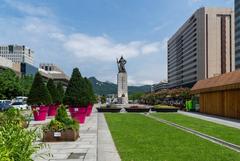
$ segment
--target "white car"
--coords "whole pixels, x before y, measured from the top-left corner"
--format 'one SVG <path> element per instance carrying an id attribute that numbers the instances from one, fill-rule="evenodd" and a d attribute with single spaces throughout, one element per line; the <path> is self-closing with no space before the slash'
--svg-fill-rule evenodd
<path id="1" fill-rule="evenodd" d="M 28 109 L 28 105 L 26 103 L 22 102 L 15 102 L 11 104 L 11 106 L 17 109 L 24 110 Z"/>

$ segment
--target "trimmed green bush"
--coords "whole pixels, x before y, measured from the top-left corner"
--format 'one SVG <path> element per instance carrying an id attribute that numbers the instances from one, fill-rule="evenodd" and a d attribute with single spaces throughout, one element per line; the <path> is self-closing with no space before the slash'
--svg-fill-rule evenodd
<path id="1" fill-rule="evenodd" d="M 50 94 L 48 90 L 43 81 L 42 77 L 39 72 L 37 73 L 36 74 L 31 88 L 28 98 L 28 104 L 33 105 L 43 105 L 41 104 L 47 105 L 52 103 L 52 99 Z"/>
<path id="2" fill-rule="evenodd" d="M 61 82 L 58 82 L 57 85 L 57 89 L 56 87 L 58 94 L 60 103 L 64 102 L 63 101 L 64 95 L 64 90 L 63 86 Z"/>
<path id="3" fill-rule="evenodd" d="M 51 79 L 49 79 L 47 85 L 48 90 L 51 96 L 53 104 L 54 103 L 60 103 L 61 101 L 60 95 L 55 85 L 53 80 Z"/>
<path id="4" fill-rule="evenodd" d="M 85 77 L 86 78 L 84 78 L 87 90 L 87 94 L 89 98 L 89 103 L 93 103 L 92 104 L 96 103 L 96 96 L 95 96 L 91 82 Z"/>
<path id="5" fill-rule="evenodd" d="M 74 68 L 69 82 L 68 86 L 66 90 L 65 95 L 63 100 L 64 104 L 75 106 L 87 106 L 88 102 L 88 97 L 86 95 L 86 87 L 83 79 L 78 68 Z"/>

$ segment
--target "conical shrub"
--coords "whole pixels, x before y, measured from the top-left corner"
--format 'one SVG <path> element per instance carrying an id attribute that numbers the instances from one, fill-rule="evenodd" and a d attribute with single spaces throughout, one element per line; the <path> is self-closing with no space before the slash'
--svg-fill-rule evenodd
<path id="1" fill-rule="evenodd" d="M 50 94 L 48 90 L 43 81 L 42 77 L 39 72 L 37 72 L 34 79 L 30 92 L 28 98 L 28 104 L 33 105 L 43 105 L 41 104 L 47 105 L 52 103 L 51 95 Z"/>

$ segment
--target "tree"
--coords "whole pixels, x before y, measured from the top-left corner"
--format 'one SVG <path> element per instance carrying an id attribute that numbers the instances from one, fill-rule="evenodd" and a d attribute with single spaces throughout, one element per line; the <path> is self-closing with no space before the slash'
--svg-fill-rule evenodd
<path id="1" fill-rule="evenodd" d="M 34 79 L 29 95 L 28 99 L 28 103 L 32 105 L 40 105 L 42 104 L 47 105 L 52 103 L 52 99 L 50 94 L 48 90 L 43 81 L 42 77 L 39 72 L 37 72 Z"/>
<path id="2" fill-rule="evenodd" d="M 51 79 L 49 79 L 47 85 L 48 90 L 51 96 L 53 104 L 54 103 L 59 103 L 60 101 L 59 93 L 58 92 L 55 85 L 53 80 Z"/>
<path id="3" fill-rule="evenodd" d="M 58 82 L 57 85 L 57 90 L 59 97 L 60 103 L 62 103 L 64 96 L 64 91 L 63 86 L 61 82 Z"/>
<path id="4" fill-rule="evenodd" d="M 34 78 L 33 76 L 22 76 L 20 79 L 20 84 L 22 88 L 22 93 L 23 91 L 22 95 L 25 96 L 29 95 L 30 90 L 33 82 Z"/>
<path id="5" fill-rule="evenodd" d="M 85 77 L 84 79 L 85 83 L 85 91 L 86 89 L 85 94 L 88 98 L 87 97 L 88 103 L 92 103 L 91 104 L 96 102 L 96 99 L 93 89 L 91 82 Z"/>
<path id="6" fill-rule="evenodd" d="M 22 88 L 18 77 L 15 73 L 15 72 L 10 69 L 6 69 L 0 73 L 0 95 L 1 99 L 11 99 L 15 97 L 23 94 L 23 88 Z"/>
<path id="7" fill-rule="evenodd" d="M 75 106 L 87 106 L 88 102 L 88 100 L 85 94 L 86 94 L 85 84 L 80 72 L 78 68 L 74 68 L 69 82 L 68 86 L 66 90 L 65 95 L 63 100 L 64 104 Z"/>

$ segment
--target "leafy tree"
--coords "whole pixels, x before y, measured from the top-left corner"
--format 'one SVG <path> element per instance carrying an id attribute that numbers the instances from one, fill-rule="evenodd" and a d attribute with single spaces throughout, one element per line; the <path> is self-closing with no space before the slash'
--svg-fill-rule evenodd
<path id="1" fill-rule="evenodd" d="M 135 100 L 140 100 L 141 98 L 144 94 L 143 92 L 136 92 L 138 93 L 131 94 L 129 97 L 129 99 L 134 101 Z"/>
<path id="2" fill-rule="evenodd" d="M 23 90 L 22 92 L 24 93 L 21 95 L 25 96 L 29 95 L 30 90 L 33 82 L 34 77 L 32 76 L 22 76 L 20 79 L 20 84 Z"/>
<path id="3" fill-rule="evenodd" d="M 50 94 L 48 90 L 43 81 L 42 77 L 39 72 L 37 73 L 36 74 L 31 88 L 28 99 L 28 103 L 32 105 L 37 105 L 46 104 L 44 105 L 50 104 L 52 103 L 52 99 Z"/>
<path id="4" fill-rule="evenodd" d="M 61 82 L 58 82 L 57 85 L 57 90 L 59 97 L 60 103 L 62 103 L 64 96 L 64 91 L 63 86 Z"/>
<path id="5" fill-rule="evenodd" d="M 65 93 L 64 100 L 63 99 L 64 104 L 66 104 L 74 106 L 86 106 L 88 104 L 88 100 L 86 94 L 84 79 L 82 77 L 78 68 L 74 68 L 72 74 L 67 88 Z"/>
<path id="6" fill-rule="evenodd" d="M 7 69 L 0 72 L 0 95 L 1 99 L 11 99 L 15 97 L 23 94 L 23 88 L 21 86 L 19 78 L 11 69 Z"/>
<path id="7" fill-rule="evenodd" d="M 59 94 L 57 90 L 53 80 L 51 79 L 49 79 L 47 83 L 47 87 L 52 99 L 52 102 L 55 103 L 59 103 L 60 101 Z"/>

